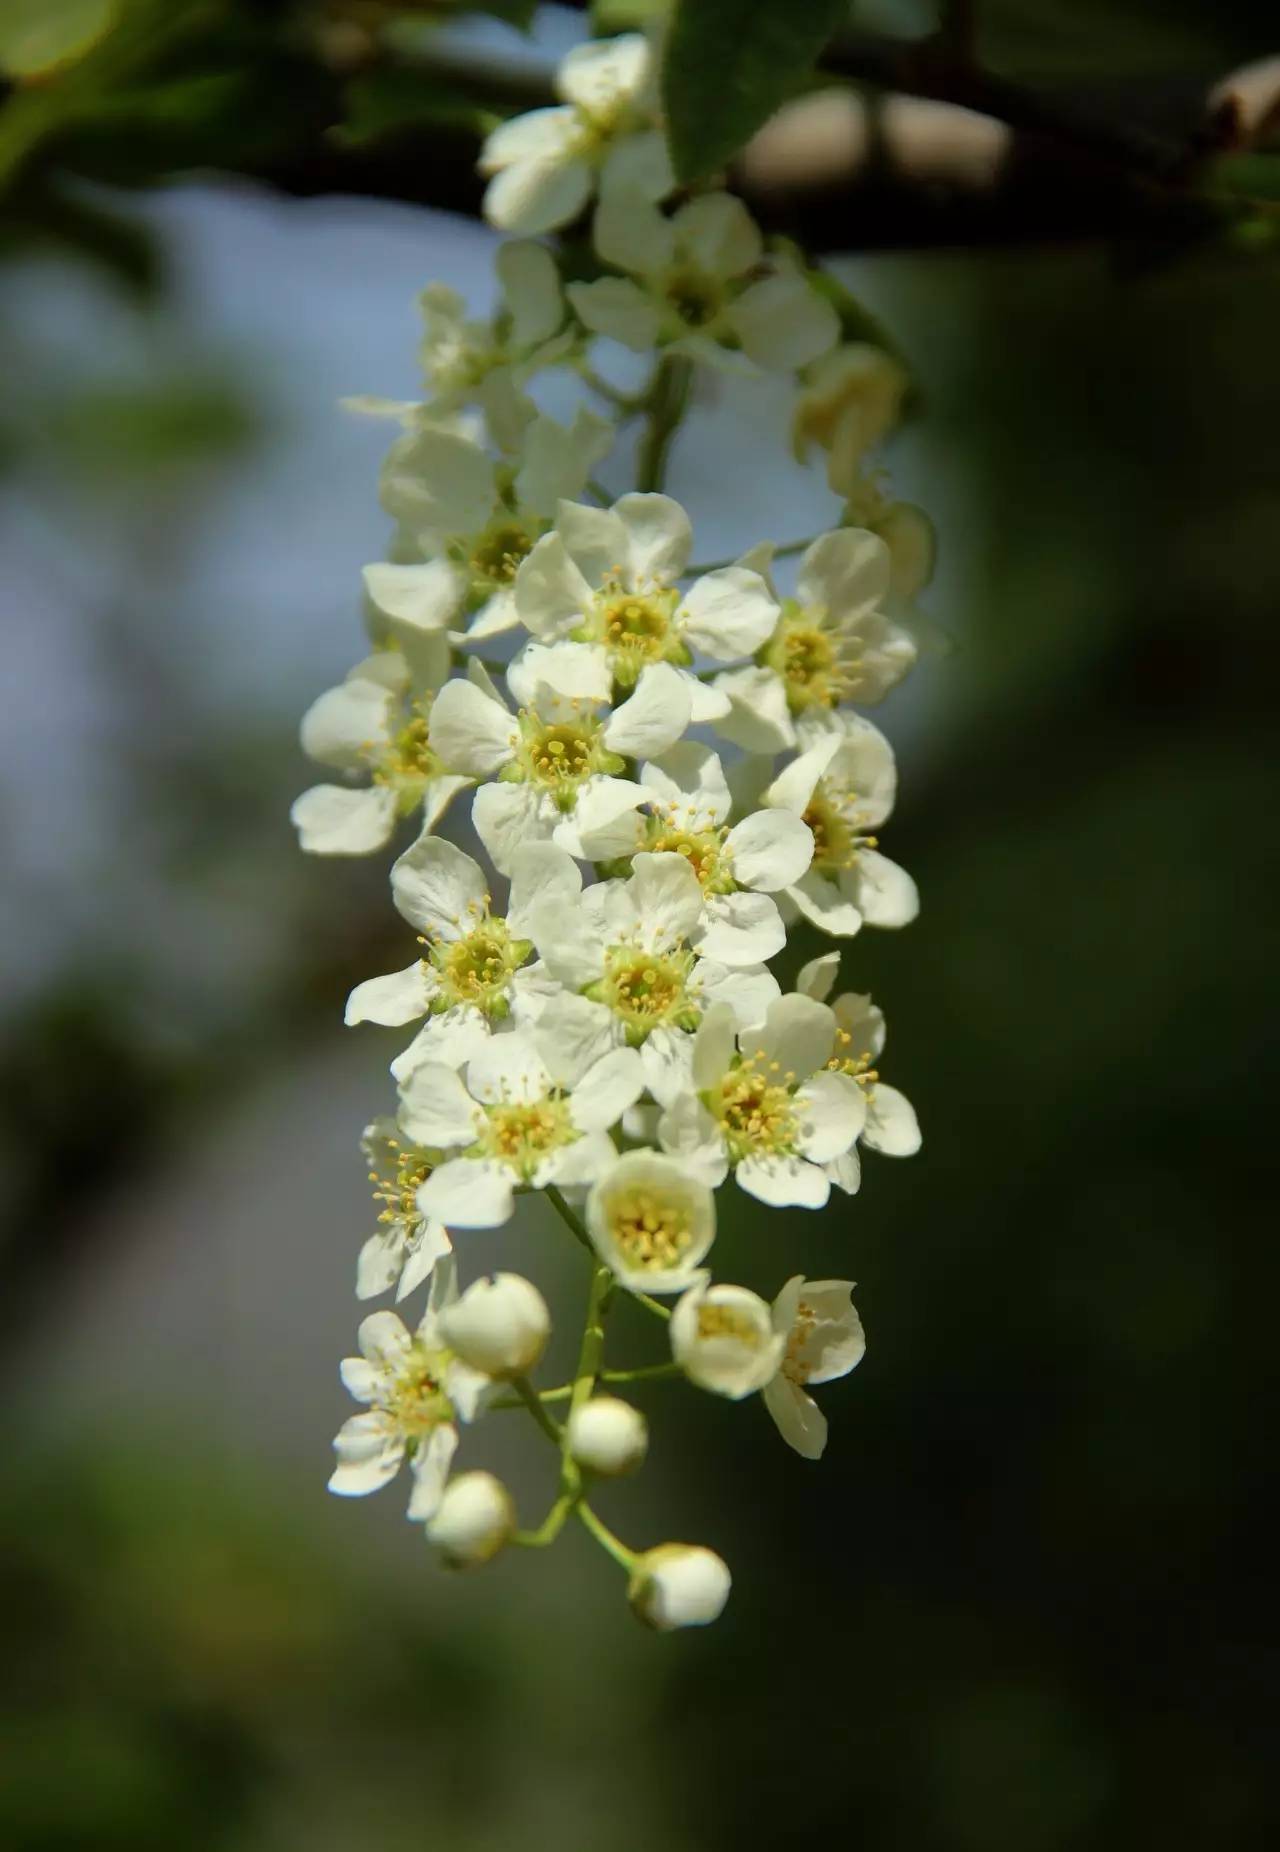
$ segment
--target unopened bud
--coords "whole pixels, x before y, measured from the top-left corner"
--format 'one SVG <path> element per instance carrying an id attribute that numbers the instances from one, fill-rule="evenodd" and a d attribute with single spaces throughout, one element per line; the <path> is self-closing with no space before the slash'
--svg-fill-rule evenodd
<path id="1" fill-rule="evenodd" d="M 475 1280 L 441 1315 L 441 1329 L 446 1343 L 465 1363 L 493 1377 L 510 1377 L 524 1374 L 538 1363 L 550 1335 L 550 1315 L 544 1298 L 535 1286 L 520 1275 L 500 1273 Z"/>
<path id="2" fill-rule="evenodd" d="M 569 1450 L 576 1462 L 597 1474 L 615 1476 L 631 1472 L 641 1464 L 647 1451 L 648 1433 L 646 1418 L 638 1409 L 616 1397 L 600 1395 L 585 1402 L 571 1414 L 568 1425 Z"/>
<path id="3" fill-rule="evenodd" d="M 658 1631 L 669 1631 L 684 1627 L 706 1625 L 720 1617 L 731 1589 L 731 1573 L 722 1558 L 707 1547 L 670 1542 L 650 1550 L 641 1557 L 628 1588 L 629 1600 L 638 1617 Z"/>
<path id="4" fill-rule="evenodd" d="M 451 1479 L 444 1489 L 439 1506 L 426 1526 L 426 1535 L 452 1567 L 474 1567 L 489 1561 L 504 1547 L 515 1529 L 515 1509 L 505 1487 L 493 1474 L 483 1471 L 470 1471 Z"/>

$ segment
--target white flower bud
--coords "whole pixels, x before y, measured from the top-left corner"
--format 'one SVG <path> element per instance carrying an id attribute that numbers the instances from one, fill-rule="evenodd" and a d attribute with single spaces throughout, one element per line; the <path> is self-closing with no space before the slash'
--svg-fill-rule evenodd
<path id="1" fill-rule="evenodd" d="M 448 1481 L 436 1512 L 425 1526 L 428 1540 L 437 1546 L 448 1563 L 457 1568 L 477 1566 L 489 1561 L 504 1547 L 515 1529 L 515 1509 L 505 1487 L 493 1474 L 483 1471 L 469 1471 Z"/>
<path id="2" fill-rule="evenodd" d="M 683 1627 L 705 1625 L 720 1617 L 731 1589 L 731 1575 L 728 1566 L 716 1552 L 702 1546 L 672 1543 L 651 1548 L 640 1560 L 629 1587 L 629 1599 L 638 1617 L 658 1631 L 668 1631 Z"/>
<path id="3" fill-rule="evenodd" d="M 550 1334 L 550 1317 L 546 1302 L 536 1287 L 522 1276 L 504 1272 L 475 1280 L 441 1316 L 441 1329 L 446 1343 L 465 1363 L 495 1378 L 526 1374 L 540 1359 Z"/>
<path id="4" fill-rule="evenodd" d="M 638 1409 L 616 1397 L 599 1395 L 585 1402 L 571 1414 L 568 1425 L 569 1451 L 579 1464 L 599 1474 L 613 1476 L 629 1473 L 641 1464 L 647 1451 L 648 1433 L 646 1418 Z"/>

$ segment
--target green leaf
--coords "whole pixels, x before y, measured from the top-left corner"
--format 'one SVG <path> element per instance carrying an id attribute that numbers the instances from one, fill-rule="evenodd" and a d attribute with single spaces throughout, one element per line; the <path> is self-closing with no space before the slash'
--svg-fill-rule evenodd
<path id="1" fill-rule="evenodd" d="M 457 79 L 449 80 L 406 69 L 391 67 L 370 72 L 352 81 L 345 90 L 345 121 L 334 132 L 335 138 L 351 146 L 362 146 L 389 135 L 425 126 L 450 127 L 478 135 L 486 134 L 499 119 L 463 92 Z"/>
<path id="2" fill-rule="evenodd" d="M 824 46 L 848 15 L 848 0 L 695 0 L 678 0 L 666 51 L 663 74 L 663 96 L 671 154 L 678 178 L 686 183 L 701 179 L 722 168 L 776 109 L 805 82 Z"/>
<path id="3" fill-rule="evenodd" d="M 58 67 L 80 58 L 115 24 L 118 0 L 0 0 L 0 69 L 18 79 L 46 76 Z"/>

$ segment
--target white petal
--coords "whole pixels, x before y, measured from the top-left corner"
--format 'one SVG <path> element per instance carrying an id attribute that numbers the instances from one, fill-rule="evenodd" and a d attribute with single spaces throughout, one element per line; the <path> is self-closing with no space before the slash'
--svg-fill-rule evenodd
<path id="1" fill-rule="evenodd" d="M 566 500 L 560 503 L 556 516 L 556 531 L 561 535 L 571 556 L 591 586 L 597 586 L 614 571 L 624 569 L 628 550 L 626 530 L 613 510 Z"/>
<path id="2" fill-rule="evenodd" d="M 645 1077 L 637 1049 L 617 1046 L 596 1061 L 574 1081 L 570 1104 L 572 1120 L 583 1131 L 601 1131 L 613 1127 L 644 1090 Z"/>
<path id="3" fill-rule="evenodd" d="M 403 917 L 429 939 L 449 943 L 469 933 L 484 915 L 488 896 L 485 876 L 477 861 L 443 838 L 423 834 L 396 861 L 390 874 L 394 902 Z"/>
<path id="4" fill-rule="evenodd" d="M 465 591 L 463 575 L 445 559 L 433 559 L 422 564 L 404 565 L 381 563 L 367 565 L 363 570 L 365 588 L 374 604 L 384 615 L 414 629 L 432 631 L 447 629 L 460 609 Z"/>
<path id="5" fill-rule="evenodd" d="M 593 468 L 610 450 L 616 434 L 614 425 L 585 406 L 579 407 L 569 428 L 539 413 L 525 431 L 522 443 L 522 459 L 513 485 L 519 505 L 549 520 L 561 498 L 579 496 Z"/>
<path id="6" fill-rule="evenodd" d="M 476 611 L 469 622 L 461 640 L 463 644 L 481 642 L 519 627 L 521 621 L 513 588 L 505 585 L 490 596 Z"/>
<path id="7" fill-rule="evenodd" d="M 562 155 L 544 160 L 517 160 L 496 173 L 486 189 L 482 207 L 486 220 L 499 230 L 537 236 L 574 220 L 588 200 L 592 189 L 592 171 L 587 161 Z M 552 109 L 529 114 L 562 115 L 561 111 Z"/>
<path id="8" fill-rule="evenodd" d="M 839 972 L 840 952 L 832 952 L 820 956 L 802 966 L 796 977 L 795 989 L 821 1002 L 827 1001 Z M 846 1027 L 837 1007 L 836 1012 L 838 1025 Z"/>
<path id="9" fill-rule="evenodd" d="M 663 1150 L 678 1160 L 684 1173 L 703 1182 L 711 1189 L 718 1188 L 728 1173 L 729 1165 L 722 1137 L 716 1121 L 699 1099 L 693 1093 L 683 1093 L 670 1102 L 659 1119 L 658 1136 Z"/>
<path id="10" fill-rule="evenodd" d="M 549 645 L 531 640 L 507 669 L 507 684 L 513 696 L 522 707 L 534 706 L 545 720 L 572 720 L 580 704 L 603 705 L 609 700 L 612 683 L 606 652 L 600 645 L 565 640 Z"/>
<path id="11" fill-rule="evenodd" d="M 800 1281 L 801 1290 L 798 1296 L 805 1304 L 811 1322 L 799 1351 L 799 1359 L 804 1364 L 810 1383 L 821 1384 L 847 1375 L 864 1357 L 866 1349 L 865 1334 L 851 1298 L 854 1283 L 847 1280 Z"/>
<path id="12" fill-rule="evenodd" d="M 739 1163 L 735 1172 L 735 1178 L 740 1187 L 758 1200 L 771 1206 L 821 1208 L 827 1201 L 830 1189 L 828 1177 L 815 1165 L 797 1157 L 750 1157 Z"/>
<path id="13" fill-rule="evenodd" d="M 650 1032 L 639 1050 L 645 1085 L 654 1100 L 664 1107 L 670 1105 L 690 1088 L 693 1036 L 688 1032 L 661 1026 Z"/>
<path id="14" fill-rule="evenodd" d="M 506 707 L 489 697 L 469 680 L 458 678 L 445 683 L 431 710 L 430 731 L 432 746 L 449 769 L 478 777 L 494 774 L 510 759 L 519 732 L 516 722 Z"/>
<path id="15" fill-rule="evenodd" d="M 512 317 L 512 341 L 519 348 L 529 347 L 546 340 L 558 329 L 564 317 L 563 299 L 558 268 L 552 252 L 544 245 L 532 241 L 508 240 L 500 244 L 494 261 L 504 297 Z"/>
<path id="16" fill-rule="evenodd" d="M 898 927 L 908 924 L 918 916 L 919 897 L 915 882 L 904 869 L 877 851 L 864 849 L 858 853 L 852 874 L 853 898 L 867 924 L 885 927 Z"/>
<path id="17" fill-rule="evenodd" d="M 701 271 L 721 279 L 736 278 L 759 262 L 764 249 L 760 231 L 743 203 L 733 195 L 723 192 L 710 192 L 692 200 L 675 214 L 672 223 L 680 247 Z"/>
<path id="18" fill-rule="evenodd" d="M 775 778 L 762 795 L 762 803 L 768 807 L 784 809 L 800 817 L 807 808 L 819 782 L 839 747 L 839 736 L 829 735 L 803 751 Z"/>
<path id="19" fill-rule="evenodd" d="M 356 1296 L 362 1300 L 376 1296 L 390 1289 L 400 1277 L 405 1251 L 403 1235 L 398 1226 L 385 1233 L 380 1231 L 369 1237 L 360 1249 L 357 1261 Z"/>
<path id="20" fill-rule="evenodd" d="M 811 869 L 802 880 L 785 891 L 800 913 L 813 924 L 834 936 L 852 937 L 861 929 L 862 914 L 833 882 Z"/>
<path id="21" fill-rule="evenodd" d="M 704 921 L 697 937 L 697 948 L 702 955 L 730 966 L 757 965 L 775 956 L 786 945 L 786 929 L 775 902 L 769 895 L 743 891 L 725 895 L 706 896 Z"/>
<path id="22" fill-rule="evenodd" d="M 507 908 L 507 921 L 510 931 L 519 937 L 531 936 L 530 922 L 535 908 L 544 904 L 572 907 L 582 891 L 582 874 L 572 858 L 552 844 L 538 842 L 523 845 L 512 859 L 510 872 L 511 882 Z"/>
<path id="23" fill-rule="evenodd" d="M 549 1155 L 534 1173 L 534 1187 L 543 1188 L 552 1183 L 564 1187 L 590 1187 L 615 1164 L 618 1156 L 617 1150 L 606 1131 L 585 1132 L 570 1144 L 558 1148 Z"/>
<path id="24" fill-rule="evenodd" d="M 627 135 L 617 140 L 607 153 L 599 181 L 601 197 L 606 197 L 616 189 L 632 194 L 639 193 L 651 200 L 662 200 L 674 190 L 676 184 L 664 135 L 658 131 Z"/>
<path id="25" fill-rule="evenodd" d="M 396 1475 L 404 1456 L 404 1441 L 384 1413 L 376 1411 L 351 1417 L 335 1437 L 334 1446 L 339 1458 L 328 1483 L 329 1489 L 340 1496 L 363 1496 L 378 1490 Z"/>
<path id="26" fill-rule="evenodd" d="M 528 922 L 528 930 L 551 976 L 574 991 L 597 980 L 603 972 L 606 943 L 599 925 L 575 896 L 554 896 L 532 910 Z"/>
<path id="27" fill-rule="evenodd" d="M 313 761 L 345 770 L 356 770 L 367 762 L 371 750 L 387 742 L 395 699 L 386 687 L 371 680 L 351 678 L 320 695 L 303 716 L 300 733 L 303 750 Z"/>
<path id="28" fill-rule="evenodd" d="M 419 1285 L 429 1278 L 435 1265 L 452 1251 L 452 1245 L 448 1231 L 441 1222 L 432 1218 L 426 1218 L 418 1224 L 414 1244 L 406 1257 L 396 1294 L 397 1302 L 404 1299 Z"/>
<path id="29" fill-rule="evenodd" d="M 408 1507 L 408 1517 L 415 1522 L 425 1521 L 434 1514 L 439 1505 L 458 1440 L 457 1429 L 447 1423 L 436 1426 L 425 1439 L 421 1440 L 411 1463 L 413 1484 Z"/>
<path id="30" fill-rule="evenodd" d="M 922 1141 L 916 1114 L 909 1101 L 895 1088 L 877 1082 L 869 1097 L 866 1125 L 862 1135 L 863 1144 L 886 1155 L 911 1156 L 920 1149 Z"/>
<path id="31" fill-rule="evenodd" d="M 692 1059 L 692 1077 L 695 1088 L 701 1093 L 707 1092 L 718 1084 L 728 1070 L 736 1051 L 737 1020 L 731 1006 L 724 1002 L 718 1002 L 706 1009 L 696 1034 Z"/>
<path id="32" fill-rule="evenodd" d="M 675 244 L 672 225 L 642 193 L 625 191 L 615 186 L 602 196 L 593 221 L 593 241 L 596 253 L 603 263 L 636 276 L 651 276 L 668 268 L 674 256 Z"/>
<path id="33" fill-rule="evenodd" d="M 837 1026 L 834 1014 L 828 1006 L 798 993 L 790 993 L 771 1003 L 763 1026 L 742 1038 L 743 1053 L 756 1055 L 801 1079 L 824 1067 L 833 1050 Z"/>
<path id="34" fill-rule="evenodd" d="M 798 1453 L 806 1458 L 815 1460 L 821 1457 L 827 1442 L 828 1425 L 825 1417 L 812 1398 L 780 1372 L 763 1390 L 763 1400 L 783 1439 Z"/>
<path id="35" fill-rule="evenodd" d="M 833 1007 L 839 1027 L 849 1039 L 843 1046 L 844 1052 L 856 1059 L 866 1056 L 872 1061 L 882 1053 L 886 1040 L 886 1027 L 883 1013 L 868 994 L 845 993 L 836 998 Z"/>
<path id="36" fill-rule="evenodd" d="M 655 493 L 628 493 L 618 499 L 613 508 L 627 532 L 629 583 L 637 590 L 645 584 L 670 584 L 683 575 L 692 547 L 692 528 L 688 517 L 681 505 L 669 496 Z"/>
<path id="37" fill-rule="evenodd" d="M 731 850 L 733 874 L 739 885 L 772 893 L 794 884 L 807 870 L 813 857 L 813 833 L 803 820 L 788 809 L 764 809 L 746 818 L 729 832 L 726 846 Z"/>
<path id="38" fill-rule="evenodd" d="M 687 859 L 673 852 L 639 854 L 634 858 L 632 875 L 627 885 L 628 895 L 641 922 L 649 946 L 676 945 L 689 940 L 697 930 L 702 912 L 702 893 L 700 885 Z"/>
<path id="39" fill-rule="evenodd" d="M 830 1161 L 823 1167 L 830 1181 L 847 1194 L 856 1194 L 859 1190 L 861 1178 L 861 1167 L 857 1147 L 853 1148 Z"/>
<path id="40" fill-rule="evenodd" d="M 534 636 L 546 641 L 566 636 L 581 623 L 592 601 L 592 590 L 570 555 L 560 534 L 554 531 L 543 536 L 519 566 L 515 581 L 515 603 L 521 621 Z"/>
<path id="41" fill-rule="evenodd" d="M 649 796 L 644 785 L 625 779 L 601 775 L 590 778 L 580 791 L 574 812 L 574 823 L 583 856 L 593 861 L 607 861 L 631 854 L 643 838 L 643 824 L 636 811 Z"/>
<path id="42" fill-rule="evenodd" d="M 296 798 L 289 816 L 298 831 L 301 849 L 309 853 L 333 855 L 363 855 L 384 846 L 393 832 L 396 819 L 396 793 L 386 785 L 357 790 L 329 785 L 313 787 Z"/>
<path id="43" fill-rule="evenodd" d="M 434 424 L 407 433 L 393 444 L 380 474 L 380 493 L 383 506 L 391 516 L 413 528 L 446 534 L 467 534 L 485 526 L 494 504 L 494 465 L 483 447 L 466 435 Z"/>
<path id="44" fill-rule="evenodd" d="M 817 1073 L 797 1091 L 795 1098 L 802 1128 L 797 1143 L 801 1154 L 817 1164 L 827 1163 L 838 1157 L 856 1141 L 866 1120 L 866 1102 L 862 1090 L 850 1076 L 836 1072 Z"/>
<path id="45" fill-rule="evenodd" d="M 609 749 L 627 756 L 646 759 L 661 756 L 682 736 L 690 722 L 691 704 L 687 681 L 669 663 L 649 664 L 641 673 L 633 695 L 613 712 L 604 730 L 604 742 Z"/>
<path id="46" fill-rule="evenodd" d="M 770 669 L 753 665 L 727 671 L 715 677 L 712 685 L 730 698 L 730 712 L 715 724 L 719 733 L 748 752 L 775 753 L 795 745 L 795 732 L 781 679 Z"/>
<path id="47" fill-rule="evenodd" d="M 456 1229 L 500 1227 L 509 1220 L 514 1210 L 514 1176 L 507 1166 L 492 1160 L 461 1157 L 448 1161 L 433 1172 L 418 1191 L 418 1202 L 421 1210 Z"/>
<path id="48" fill-rule="evenodd" d="M 561 991 L 549 1000 L 537 1019 L 534 1035 L 537 1046 L 551 1076 L 560 1084 L 572 1084 L 612 1049 L 619 1040 L 620 1028 L 610 1010 L 603 1003 L 565 991 Z"/>
<path id="49" fill-rule="evenodd" d="M 458 793 L 475 783 L 471 778 L 459 775 L 444 774 L 425 781 L 422 792 L 422 832 L 426 833 L 433 829 Z"/>
<path id="50" fill-rule="evenodd" d="M 691 703 L 691 725 L 714 724 L 729 714 L 731 705 L 728 696 L 708 682 L 704 682 L 684 671 L 690 685 Z"/>
<path id="51" fill-rule="evenodd" d="M 789 371 L 807 364 L 836 343 L 840 333 L 839 320 L 834 308 L 799 273 L 786 271 L 751 285 L 729 308 L 727 318 L 736 332 L 748 357 L 760 366 L 780 371 Z"/>
<path id="52" fill-rule="evenodd" d="M 429 1063 L 457 1070 L 468 1062 L 483 1047 L 492 1033 L 488 1019 L 476 1008 L 469 1006 L 455 1006 L 441 1013 L 429 1016 L 412 1042 L 390 1064 L 391 1075 L 400 1083 L 406 1082 L 417 1069 Z"/>
<path id="53" fill-rule="evenodd" d="M 543 806 L 538 793 L 523 783 L 490 783 L 480 787 L 473 802 L 471 823 L 495 867 L 500 873 L 507 874 L 521 847 L 533 840 L 549 840 L 559 814 L 553 806 Z"/>
<path id="54" fill-rule="evenodd" d="M 589 283 L 569 283 L 565 291 L 579 319 L 591 332 L 616 341 L 634 352 L 647 352 L 656 345 L 661 323 L 660 311 L 646 292 L 628 278 L 605 277 Z"/>
<path id="55" fill-rule="evenodd" d="M 736 564 L 710 572 L 696 580 L 683 599 L 676 616 L 683 635 L 691 647 L 716 660 L 729 661 L 752 654 L 770 637 L 777 623 L 780 609 L 763 577 Z"/>
<path id="56" fill-rule="evenodd" d="M 418 1144 L 445 1148 L 470 1144 L 475 1137 L 479 1114 L 457 1072 L 440 1062 L 422 1062 L 403 1082 L 400 1089 L 401 1108 L 400 1119 L 406 1134 Z"/>
<path id="57" fill-rule="evenodd" d="M 366 1316 L 359 1326 L 357 1339 L 363 1358 L 379 1369 L 394 1369 L 403 1361 L 410 1348 L 410 1335 L 402 1320 L 395 1313 L 384 1309 Z M 344 1382 L 348 1376 L 344 1368 Z"/>
<path id="58" fill-rule="evenodd" d="M 881 604 L 889 591 L 890 561 L 887 547 L 875 534 L 863 529 L 843 528 L 821 535 L 804 553 L 797 581 L 797 598 L 801 604 L 822 603 L 836 619 L 856 616 Z"/>
<path id="59" fill-rule="evenodd" d="M 731 808 L 731 797 L 719 756 L 710 748 L 698 742 L 682 740 L 657 760 L 646 763 L 641 772 L 641 783 L 673 817 L 680 826 L 696 832 L 717 825 L 727 817 Z"/>
<path id="60" fill-rule="evenodd" d="M 780 995 L 780 987 L 775 976 L 764 965 L 728 967 L 715 960 L 701 959 L 695 967 L 694 980 L 706 1006 L 722 1001 L 730 1005 L 740 1029 L 746 1031 L 763 1024 L 768 1010 Z"/>
<path id="61" fill-rule="evenodd" d="M 571 143 L 576 139 L 578 118 L 575 111 L 562 105 L 541 108 L 519 114 L 502 123 L 489 134 L 481 149 L 477 164 L 480 173 L 491 176 L 514 162 L 543 161 L 564 158 Z"/>
<path id="62" fill-rule="evenodd" d="M 552 1079 L 532 1034 L 520 1030 L 489 1038 L 468 1064 L 467 1085 L 475 1099 L 489 1104 L 508 1103 L 528 1104 L 544 1099 L 551 1089 Z"/>
<path id="63" fill-rule="evenodd" d="M 605 39 L 590 40 L 573 47 L 562 60 L 556 75 L 556 90 L 565 100 L 580 105 L 589 116 L 608 115 L 620 101 L 639 96 L 651 79 L 652 55 L 648 41 L 642 33 L 632 32 Z"/>
<path id="64" fill-rule="evenodd" d="M 397 1026 L 420 1018 L 428 1010 L 434 986 L 429 984 L 422 960 L 416 960 L 412 965 L 400 971 L 366 980 L 353 989 L 347 1002 L 344 1020 L 349 1027 L 366 1021 L 386 1026 Z"/>

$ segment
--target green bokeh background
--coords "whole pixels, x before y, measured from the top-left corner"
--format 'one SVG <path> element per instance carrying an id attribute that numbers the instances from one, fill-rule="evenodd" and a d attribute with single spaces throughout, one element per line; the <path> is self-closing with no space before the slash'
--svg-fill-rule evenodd
<path id="1" fill-rule="evenodd" d="M 124 1263 L 138 1197 L 168 1189 L 181 1222 L 182 1167 L 256 1089 L 288 1087 L 324 1058 L 348 984 L 399 959 L 380 868 L 335 869 L 296 857 L 281 818 L 307 773 L 287 728 L 171 727 L 142 744 L 138 829 L 168 831 L 164 879 L 201 902 L 210 882 L 262 880 L 290 956 L 170 1034 L 158 1027 L 145 954 L 68 955 L 7 1011 L 1 1056 L 12 1424 L 0 1498 L 0 1841 L 27 1852 L 558 1847 L 627 1852 L 828 1844 L 916 1852 L 1119 1852 L 1146 1845 L 1251 1852 L 1276 1845 L 1274 1547 L 1267 1517 L 1275 1438 L 1276 702 L 1280 600 L 1276 259 L 1217 240 L 1149 264 L 1099 245 L 892 255 L 855 272 L 901 311 L 924 391 L 905 454 L 947 487 L 961 609 L 930 603 L 956 647 L 926 659 L 905 725 L 902 802 L 884 844 L 918 876 L 924 911 L 908 933 L 863 935 L 846 951 L 843 978 L 886 1003 L 892 1038 L 882 1069 L 917 1102 L 927 1142 L 913 1163 L 867 1158 L 863 1193 L 803 1225 L 726 1195 L 718 1270 L 771 1292 L 788 1271 L 856 1276 L 871 1348 L 857 1375 L 825 1392 L 833 1438 L 819 1468 L 786 1453 L 762 1413 L 657 1384 L 643 1398 L 656 1430 L 652 1465 L 601 1505 L 630 1538 L 705 1537 L 733 1562 L 735 1596 L 716 1629 L 663 1641 L 633 1626 L 611 1566 L 575 1531 L 552 1553 L 449 1579 L 394 1512 L 324 1500 L 322 1424 L 296 1435 L 297 1473 L 199 1422 L 201 1377 L 113 1406 L 108 1382 L 58 1396 L 58 1333 L 68 1303 Z M 16 391 L 3 421 L 9 482 L 66 482 L 109 514 L 121 490 L 161 522 L 179 483 L 232 471 L 284 434 L 263 429 L 249 377 L 157 362 L 149 380 L 99 383 L 31 418 Z M 336 1207 L 315 1241 L 326 1284 L 356 1237 Z M 1177 29 L 1219 56 L 1225 24 L 1183 6 Z M 563 1305 L 583 1289 L 569 1253 L 550 1261 Z M 302 1132 L 283 1161 L 302 1172 L 317 1155 Z M 40 766 L 25 765 L 15 790 L 38 800 Z M 115 614 L 105 646 L 129 643 L 129 613 Z M 824 948 L 799 935 L 790 966 Z"/>

